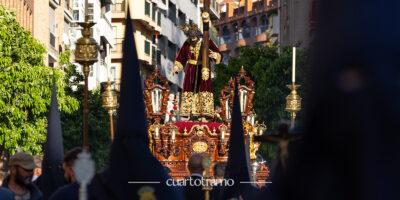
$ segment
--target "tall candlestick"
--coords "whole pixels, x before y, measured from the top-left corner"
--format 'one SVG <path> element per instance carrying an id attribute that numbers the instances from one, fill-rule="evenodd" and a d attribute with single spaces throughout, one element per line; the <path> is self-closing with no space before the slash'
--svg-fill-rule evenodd
<path id="1" fill-rule="evenodd" d="M 293 47 L 292 63 L 292 82 L 295 83 L 295 76 L 296 60 L 296 47 Z"/>

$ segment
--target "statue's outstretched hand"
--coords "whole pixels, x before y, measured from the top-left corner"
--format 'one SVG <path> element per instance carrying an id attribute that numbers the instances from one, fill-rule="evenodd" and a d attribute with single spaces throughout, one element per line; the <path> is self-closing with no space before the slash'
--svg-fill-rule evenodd
<path id="1" fill-rule="evenodd" d="M 216 64 L 219 64 L 221 61 L 221 55 L 217 52 L 211 51 L 210 49 L 209 57 L 215 60 Z"/>
<path id="2" fill-rule="evenodd" d="M 172 69 L 172 74 L 175 75 L 179 73 L 179 72 L 183 70 L 183 67 L 181 63 L 177 61 L 176 60 Z"/>

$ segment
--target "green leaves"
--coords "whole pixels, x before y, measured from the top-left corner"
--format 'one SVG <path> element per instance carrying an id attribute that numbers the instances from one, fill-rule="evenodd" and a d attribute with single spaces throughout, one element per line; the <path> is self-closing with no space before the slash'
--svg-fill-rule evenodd
<path id="1" fill-rule="evenodd" d="M 57 93 L 59 108 L 65 112 L 71 112 L 78 109 L 79 102 L 74 98 L 65 94 L 65 87 L 67 86 L 64 81 L 65 73 L 57 69 L 53 69 L 44 65 L 43 58 L 44 58 L 45 48 L 26 31 L 19 25 L 13 13 L 0 6 L 0 153 L 7 152 L 11 154 L 19 149 L 36 154 L 41 152 L 42 143 L 44 143 L 46 136 L 47 119 L 48 111 L 51 99 L 51 87 L 54 77 L 58 89 Z"/>
<path id="2" fill-rule="evenodd" d="M 269 130 L 275 130 L 278 124 L 281 119 L 289 119 L 288 113 L 285 110 L 285 98 L 290 92 L 286 85 L 291 83 L 291 75 L 292 55 L 291 48 L 281 48 L 281 53 L 278 53 L 278 49 L 275 47 L 270 47 L 256 46 L 249 48 L 250 47 L 240 48 L 240 56 L 231 58 L 227 66 L 221 64 L 216 66 L 217 77 L 213 82 L 214 91 L 216 104 L 219 105 L 219 92 L 228 82 L 230 78 L 238 74 L 241 66 L 243 66 L 256 85 L 256 90 L 254 102 L 254 109 L 257 114 L 257 120 L 261 122 L 265 122 Z M 297 75 L 302 74 L 305 63 L 304 62 L 304 53 L 300 51 L 298 54 L 297 69 L 299 69 Z M 273 154 L 274 148 L 269 146 L 265 146 L 261 148 L 264 155 L 268 153 L 267 158 L 270 159 Z M 302 75 L 295 77 L 301 84 L 303 76 Z"/>

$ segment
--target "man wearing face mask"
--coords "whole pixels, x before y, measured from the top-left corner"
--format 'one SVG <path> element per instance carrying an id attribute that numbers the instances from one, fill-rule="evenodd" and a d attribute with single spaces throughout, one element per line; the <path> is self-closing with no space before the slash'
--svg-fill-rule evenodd
<path id="1" fill-rule="evenodd" d="M 42 194 L 38 187 L 32 183 L 33 172 L 36 166 L 33 157 L 29 154 L 22 152 L 20 152 L 13 155 L 10 159 L 9 163 L 10 173 L 5 179 L 3 183 L 3 187 L 8 188 L 14 195 L 14 200 L 42 200 Z"/>

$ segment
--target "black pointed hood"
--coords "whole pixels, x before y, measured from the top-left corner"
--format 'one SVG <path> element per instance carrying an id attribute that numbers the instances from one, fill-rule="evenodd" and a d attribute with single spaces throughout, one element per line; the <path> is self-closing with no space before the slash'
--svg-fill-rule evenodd
<path id="1" fill-rule="evenodd" d="M 123 47 L 123 56 L 120 92 L 120 105 L 118 111 L 118 115 L 116 137 L 126 134 L 133 134 L 137 137 L 143 138 L 146 143 L 148 143 L 147 128 L 147 124 L 142 86 L 142 83 L 140 73 L 140 65 L 136 48 L 135 40 L 133 36 L 134 31 L 129 11 L 128 10 L 126 22 L 125 37 Z"/>
<path id="2" fill-rule="evenodd" d="M 107 168 L 92 181 L 90 195 L 95 199 L 118 199 L 122 200 L 129 199 L 140 199 L 141 192 L 148 191 L 158 199 L 182 199 L 182 195 L 177 188 L 167 186 L 166 182 L 169 177 L 161 164 L 152 154 L 148 146 L 148 136 L 143 94 L 139 69 L 139 65 L 133 33 L 134 33 L 131 18 L 128 10 L 126 22 L 126 27 L 124 45 L 124 54 L 122 71 L 120 106 L 118 112 L 118 116 L 116 137 L 111 147 L 110 162 Z"/>
<path id="3" fill-rule="evenodd" d="M 56 86 L 54 81 L 52 87 L 52 92 L 50 109 L 48 118 L 47 137 L 44 147 L 44 155 L 42 165 L 42 174 L 39 179 L 38 184 L 44 196 L 44 199 L 48 199 L 53 192 L 58 188 L 65 184 L 64 173 L 62 167 L 63 157 L 64 153 L 62 133 L 60 117 L 57 100 L 56 93 Z"/>
<path id="4" fill-rule="evenodd" d="M 251 183 L 240 183 L 243 182 L 250 182 L 249 163 L 249 158 L 246 149 L 243 126 L 242 117 L 240 109 L 240 104 L 238 92 L 238 85 L 235 80 L 234 95 L 233 106 L 231 126 L 231 132 L 229 140 L 229 145 L 228 158 L 227 165 L 225 171 L 225 179 L 233 179 L 235 184 L 231 187 L 225 187 L 222 192 L 223 199 L 229 199 L 235 197 L 246 195 L 245 193 L 251 188 Z"/>

